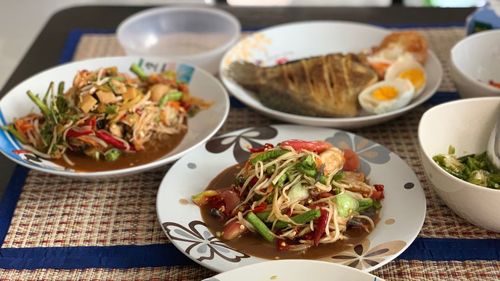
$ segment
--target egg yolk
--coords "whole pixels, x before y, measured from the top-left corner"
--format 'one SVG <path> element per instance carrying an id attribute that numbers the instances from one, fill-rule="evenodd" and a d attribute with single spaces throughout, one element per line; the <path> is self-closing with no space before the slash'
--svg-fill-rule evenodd
<path id="1" fill-rule="evenodd" d="M 391 100 L 397 97 L 398 95 L 398 90 L 395 88 L 391 86 L 383 86 L 378 88 L 372 92 L 372 95 L 375 99 L 384 101 Z"/>
<path id="2" fill-rule="evenodd" d="M 413 69 L 409 69 L 404 71 L 399 74 L 399 78 L 406 79 L 410 81 L 416 89 L 420 89 L 423 86 L 425 82 L 425 78 L 424 73 L 419 69 L 415 68 Z"/>

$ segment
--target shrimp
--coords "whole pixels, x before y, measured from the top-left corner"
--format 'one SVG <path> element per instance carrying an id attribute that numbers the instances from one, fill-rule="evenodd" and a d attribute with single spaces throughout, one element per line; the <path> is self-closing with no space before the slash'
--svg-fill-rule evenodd
<path id="1" fill-rule="evenodd" d="M 331 147 L 319 154 L 322 164 L 324 164 L 324 171 L 325 175 L 334 174 L 341 170 L 343 166 L 345 161 L 343 151 L 340 149 L 335 147 Z"/>

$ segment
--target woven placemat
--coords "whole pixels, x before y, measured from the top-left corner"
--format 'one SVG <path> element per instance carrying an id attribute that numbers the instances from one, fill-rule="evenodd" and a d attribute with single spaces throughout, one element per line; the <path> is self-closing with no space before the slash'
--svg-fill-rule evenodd
<path id="1" fill-rule="evenodd" d="M 76 280 L 167 280 L 171 281 L 200 280 L 214 275 L 215 274 L 211 271 L 199 266 L 175 266 L 171 267 L 151 267 L 127 269 L 107 269 L 97 268 L 78 270 L 65 270 L 51 269 L 29 270 L 0 270 L 0 280 Z M 448 262 L 414 261 L 396 260 L 372 273 L 388 281 L 393 280 L 410 280 L 415 281 L 442 280 L 465 281 L 478 280 L 476 281 L 491 280 L 499 280 L 499 275 L 500 267 L 499 262 L 485 261 L 470 261 L 460 262 L 452 261 Z"/>
<path id="2" fill-rule="evenodd" d="M 70 247 L 84 246 L 144 245 L 169 243 L 157 221 L 155 204 L 157 188 L 168 167 L 163 168 L 123 178 L 114 178 L 96 181 L 82 181 L 30 171 L 21 194 L 2 248 Z M 432 105 L 428 103 L 393 121 L 380 125 L 353 131 L 358 134 L 382 144 L 399 155 L 413 168 L 424 188 L 427 200 L 427 216 L 419 237 L 429 238 L 498 239 L 500 235 L 474 226 L 455 215 L 436 195 L 425 176 L 418 151 L 417 128 L 421 115 Z M 124 279 L 145 280 L 199 280 L 215 273 L 195 265 L 189 266 L 155 267 L 150 268 L 61 270 L 51 269 L 17 270 L 0 270 L 0 279 L 50 279 L 67 280 L 80 279 L 84 280 L 97 279 L 120 280 Z M 396 260 L 377 270 L 373 273 L 388 280 L 412 279 L 417 280 L 500 280 L 500 261 L 418 261 Z M 449 50 L 452 45 L 464 36 L 461 28 L 429 28 L 420 30 L 428 39 L 431 47 L 443 65 L 444 77 L 439 91 L 455 91 L 448 69 Z M 73 59 L 79 60 L 93 57 L 123 55 L 122 51 L 113 34 L 86 34 L 81 37 Z M 250 126 L 262 126 L 279 123 L 245 107 L 231 108 L 228 119 L 218 134 Z"/>

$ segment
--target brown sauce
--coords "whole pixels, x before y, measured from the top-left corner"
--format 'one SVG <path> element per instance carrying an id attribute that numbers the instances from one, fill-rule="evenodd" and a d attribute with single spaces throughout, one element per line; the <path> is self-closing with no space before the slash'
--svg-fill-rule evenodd
<path id="1" fill-rule="evenodd" d="M 317 259 L 334 255 L 348 249 L 364 240 L 369 233 L 357 228 L 349 228 L 345 234 L 351 238 L 328 244 L 321 244 L 316 247 L 311 247 L 304 252 L 288 251 L 277 251 L 276 245 L 267 242 L 258 234 L 248 232 L 236 239 L 224 242 L 231 247 L 249 255 L 269 259 Z M 211 181 L 206 189 L 218 189 L 225 188 L 234 183 L 234 179 L 240 168 L 237 164 L 226 169 Z M 209 207 L 201 208 L 201 214 L 204 222 L 215 237 L 217 232 L 222 232 L 224 227 L 224 223 L 211 216 Z M 378 219 L 374 220 L 376 224 Z"/>
<path id="2" fill-rule="evenodd" d="M 162 137 L 161 141 L 159 140 L 152 140 L 145 145 L 145 150 L 133 153 L 123 153 L 117 161 L 96 160 L 80 152 L 67 151 L 66 153 L 68 157 L 75 165 L 71 166 L 62 159 L 53 159 L 52 161 L 60 165 L 77 171 L 88 172 L 92 172 L 105 171 L 128 168 L 144 164 L 149 163 L 162 157 L 174 149 L 181 141 L 186 133 L 185 131 L 177 134 Z"/>

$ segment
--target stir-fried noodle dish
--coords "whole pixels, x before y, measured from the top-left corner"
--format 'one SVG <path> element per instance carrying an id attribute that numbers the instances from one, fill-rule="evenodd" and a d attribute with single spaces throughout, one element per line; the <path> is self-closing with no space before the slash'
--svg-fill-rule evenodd
<path id="1" fill-rule="evenodd" d="M 233 184 L 229 186 L 213 186 L 195 196 L 191 199 L 224 227 L 215 233 L 219 238 L 228 241 L 241 239 L 246 236 L 257 235 L 268 242 L 275 243 L 277 250 L 302 252 L 321 244 L 330 244 L 350 238 L 347 230 L 355 228 L 367 233 L 373 231 L 381 206 L 381 201 L 384 197 L 384 186 L 377 184 L 373 185 L 369 184 L 364 174 L 358 170 L 360 161 L 357 155 L 351 150 L 343 150 L 323 141 L 288 140 L 280 143 L 275 147 L 271 144 L 267 144 L 262 147 L 251 149 L 251 155 L 236 173 Z"/>
<path id="2" fill-rule="evenodd" d="M 45 94 L 38 95 L 28 90 L 28 96 L 40 110 L 40 113 L 31 113 L 23 117 L 15 119 L 14 122 L 3 128 L 13 135 L 31 152 L 43 158 L 57 160 L 69 167 L 75 166 L 75 161 L 70 156 L 74 154 L 85 155 L 96 160 L 115 161 L 125 154 L 135 154 L 142 151 L 147 151 L 152 144 L 157 144 L 174 135 L 183 135 L 187 128 L 187 117 L 206 107 L 208 103 L 190 96 L 187 84 L 177 81 L 175 71 L 146 75 L 140 67 L 134 64 L 131 69 L 135 76 L 119 72 L 116 67 L 101 68 L 94 71 L 82 70 L 77 72 L 70 88 L 66 91 L 62 81 L 57 88 L 52 81 Z"/>

